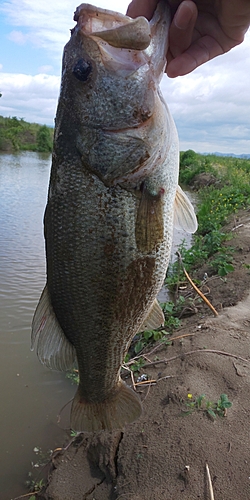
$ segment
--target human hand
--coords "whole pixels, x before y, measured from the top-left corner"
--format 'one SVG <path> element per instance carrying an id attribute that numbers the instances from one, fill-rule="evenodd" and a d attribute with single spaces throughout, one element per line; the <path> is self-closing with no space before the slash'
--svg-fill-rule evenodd
<path id="1" fill-rule="evenodd" d="M 244 36 L 250 24 L 250 0 L 168 0 L 172 16 L 172 21 L 169 31 L 169 47 L 167 55 L 167 67 L 166 71 L 168 76 L 172 78 L 188 74 L 201 65 L 217 56 L 227 52 L 239 44 L 244 40 Z M 159 0 L 133 0 L 128 8 L 127 13 L 130 17 L 145 16 L 150 20 Z"/>

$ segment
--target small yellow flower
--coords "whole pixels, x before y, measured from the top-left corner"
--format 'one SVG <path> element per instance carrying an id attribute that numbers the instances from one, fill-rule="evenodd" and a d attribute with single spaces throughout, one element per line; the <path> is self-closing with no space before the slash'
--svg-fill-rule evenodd
<path id="1" fill-rule="evenodd" d="M 188 393 L 187 395 L 188 399 L 192 399 L 192 397 L 193 397 L 191 393 Z"/>

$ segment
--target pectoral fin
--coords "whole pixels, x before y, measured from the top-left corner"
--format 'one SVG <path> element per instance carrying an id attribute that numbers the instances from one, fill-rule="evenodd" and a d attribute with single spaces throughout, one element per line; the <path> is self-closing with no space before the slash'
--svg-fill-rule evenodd
<path id="1" fill-rule="evenodd" d="M 179 186 L 177 188 L 174 206 L 174 226 L 176 229 L 180 229 L 184 230 L 189 233 L 193 233 L 196 232 L 198 226 L 196 217 L 193 206 L 187 196 Z"/>
<path id="2" fill-rule="evenodd" d="M 76 360 L 76 356 L 75 349 L 65 336 L 64 333 L 59 324 L 53 309 L 48 292 L 47 284 L 44 289 L 34 315 L 32 324 L 31 349 L 33 350 L 36 339 L 38 339 L 37 346 L 37 355 L 41 363 L 52 369 L 63 371 L 68 370 L 73 367 Z"/>
<path id="3" fill-rule="evenodd" d="M 147 330 L 153 330 L 158 328 L 164 325 L 165 319 L 164 314 L 157 300 L 158 299 L 155 299 L 146 317 L 138 330 L 138 333 Z"/>
<path id="4" fill-rule="evenodd" d="M 151 252 L 156 249 L 158 245 L 162 243 L 164 238 L 164 223 L 163 210 L 162 195 L 160 194 L 154 195 L 149 192 L 146 186 L 143 186 L 142 190 L 142 194 L 138 210 L 135 231 L 136 242 L 138 250 L 142 252 Z"/>

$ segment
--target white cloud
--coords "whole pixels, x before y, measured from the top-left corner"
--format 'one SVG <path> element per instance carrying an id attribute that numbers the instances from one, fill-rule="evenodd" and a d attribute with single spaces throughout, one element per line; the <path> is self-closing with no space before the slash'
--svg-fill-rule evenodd
<path id="1" fill-rule="evenodd" d="M 250 153 L 250 97 L 249 86 L 250 64 L 250 33 L 247 33 L 245 42 L 228 53 L 213 60 L 199 68 L 189 75 L 173 79 L 165 78 L 162 87 L 164 96 L 177 124 L 182 149 L 194 149 L 198 151 L 216 151 L 242 153 Z M 54 66 L 59 73 L 59 64 L 63 47 L 70 37 L 69 29 L 74 26 L 73 15 L 76 5 L 75 0 L 55 0 L 51 2 L 44 0 L 37 2 L 33 0 L 7 0 L 0 5 L 0 10 L 4 11 L 11 26 L 21 29 L 12 30 L 11 39 L 20 45 L 27 40 L 34 45 L 47 50 L 55 59 Z M 53 124 L 60 82 L 60 78 L 47 73 L 55 71 L 52 66 L 47 64 L 39 68 L 39 74 L 32 76 L 1 73 L 1 89 L 3 96 L 0 101 L 0 114 L 25 117 L 27 120 L 42 123 Z M 125 12 L 129 1 L 121 0 L 118 5 L 117 0 L 94 0 L 89 3 L 97 4 L 101 7 Z"/>
<path id="2" fill-rule="evenodd" d="M 50 51 L 56 55 L 61 54 L 62 48 L 68 40 L 70 36 L 70 29 L 74 27 L 75 23 L 73 19 L 74 12 L 76 8 L 76 4 L 75 0 L 53 0 L 53 3 L 46 0 L 40 0 L 38 3 L 33 0 L 10 0 L 4 2 L 0 8 L 7 16 L 9 23 L 15 26 L 20 26 L 28 28 L 29 32 L 29 41 L 35 45 L 43 47 Z M 107 4 L 110 10 L 118 10 L 125 13 L 127 7 L 130 2 L 126 0 L 120 0 L 119 5 L 116 0 L 98 0 L 98 2 L 91 0 L 87 3 L 97 4 L 102 8 L 107 8 Z"/>
<path id="3" fill-rule="evenodd" d="M 24 45 L 29 39 L 29 35 L 25 34 L 21 31 L 13 30 L 15 31 L 11 31 L 8 36 L 8 39 L 19 45 Z"/>
<path id="4" fill-rule="evenodd" d="M 248 34 L 244 43 L 227 54 L 217 58 L 202 66 L 189 75 L 172 80 L 165 78 L 162 84 L 162 90 L 166 101 L 173 115 L 177 125 L 182 149 L 193 149 L 201 151 L 216 151 L 242 153 L 250 153 L 250 99 L 249 84 L 250 64 L 250 34 Z"/>
<path id="5" fill-rule="evenodd" d="M 0 103 L 0 114 L 7 116 L 15 116 L 22 117 L 29 121 L 40 123 L 45 123 L 52 126 L 55 114 L 60 82 L 60 77 L 43 74 L 38 74 L 34 76 L 22 74 L 15 74 L 1 73 L 1 87 L 2 97 Z"/>

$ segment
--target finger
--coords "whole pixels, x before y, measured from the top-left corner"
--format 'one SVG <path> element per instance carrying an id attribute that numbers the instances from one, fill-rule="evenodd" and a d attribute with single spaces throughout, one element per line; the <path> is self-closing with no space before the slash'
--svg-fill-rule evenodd
<path id="1" fill-rule="evenodd" d="M 229 37 L 240 43 L 243 41 L 245 34 L 249 27 L 250 23 L 250 4 L 249 0 L 230 0 L 230 2 L 220 2 L 220 8 L 218 12 L 218 19 L 221 27 L 224 33 Z"/>
<path id="2" fill-rule="evenodd" d="M 152 17 L 156 7 L 159 0 L 133 0 L 129 5 L 127 11 L 127 15 L 133 18 L 135 18 L 139 16 L 145 16 L 149 21 Z"/>
<path id="3" fill-rule="evenodd" d="M 170 61 L 167 67 L 167 75 L 172 78 L 185 75 L 191 72 L 199 66 L 219 55 L 223 54 L 225 51 L 219 43 L 215 39 L 210 36 L 205 36 L 200 38 L 194 43 L 184 52 L 175 58 Z"/>
<path id="4" fill-rule="evenodd" d="M 175 14 L 169 30 L 169 50 L 173 58 L 177 57 L 187 49 L 190 45 L 192 41 L 192 37 L 194 28 L 197 18 L 198 12 L 196 4 L 192 1 L 188 0 L 184 0 L 179 6 Z"/>

